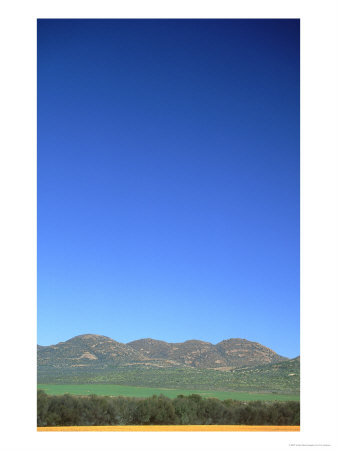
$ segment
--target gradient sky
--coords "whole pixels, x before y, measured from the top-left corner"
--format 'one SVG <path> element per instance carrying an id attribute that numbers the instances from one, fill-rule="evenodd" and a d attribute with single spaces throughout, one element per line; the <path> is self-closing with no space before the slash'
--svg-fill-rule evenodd
<path id="1" fill-rule="evenodd" d="M 148 337 L 174 342 L 199 339 L 215 343 L 234 336 L 259 342 L 288 357 L 299 355 L 299 171 L 300 167 L 299 126 L 299 20 L 38 20 L 38 344 L 49 345 L 85 333 L 103 334 L 121 342 Z"/>

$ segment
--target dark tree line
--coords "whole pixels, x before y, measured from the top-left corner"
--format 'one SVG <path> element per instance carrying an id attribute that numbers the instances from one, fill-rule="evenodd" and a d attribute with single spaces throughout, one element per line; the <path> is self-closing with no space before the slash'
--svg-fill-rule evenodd
<path id="1" fill-rule="evenodd" d="M 248 403 L 231 400 L 220 401 L 214 398 L 204 398 L 198 395 L 179 396 L 174 399 L 170 399 L 162 395 L 143 399 L 126 397 L 103 397 L 99 396 L 81 397 L 68 395 L 56 396 L 49 396 L 43 391 L 38 391 L 37 398 L 37 425 L 41 427 L 46 426 L 67 426 L 76 425 L 81 426 L 110 425 L 146 425 L 193 424 L 204 425 L 217 424 L 240 425 L 300 425 L 300 409 L 299 402 L 266 402 L 256 401 Z"/>

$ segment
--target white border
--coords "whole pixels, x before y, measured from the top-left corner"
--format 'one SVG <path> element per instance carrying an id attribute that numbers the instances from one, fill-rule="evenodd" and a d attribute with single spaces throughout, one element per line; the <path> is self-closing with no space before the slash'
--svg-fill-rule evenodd
<path id="1" fill-rule="evenodd" d="M 336 363 L 336 327 L 337 221 L 336 126 L 337 122 L 336 5 L 335 0 L 229 1 L 127 1 L 119 2 L 97 0 L 9 1 L 2 2 L 0 20 L 2 70 L 1 75 L 1 122 L 2 126 L 0 154 L 1 222 L 0 246 L 1 302 L 1 384 L 2 390 L 0 443 L 5 450 L 17 449 L 34 450 L 135 448 L 140 449 L 175 448 L 283 449 L 292 444 L 330 444 L 336 447 L 336 389 L 335 385 Z M 302 424 L 300 433 L 58 433 L 39 433 L 35 432 L 36 330 L 36 18 L 301 18 L 301 302 Z"/>

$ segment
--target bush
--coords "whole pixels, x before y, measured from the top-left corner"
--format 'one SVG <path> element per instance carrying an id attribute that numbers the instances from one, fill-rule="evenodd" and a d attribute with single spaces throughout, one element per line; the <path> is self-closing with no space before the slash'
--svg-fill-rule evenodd
<path id="1" fill-rule="evenodd" d="M 221 401 L 214 398 L 204 398 L 198 395 L 183 396 L 181 395 L 172 400 L 162 395 L 143 399 L 124 397 L 102 397 L 94 395 L 87 397 L 78 397 L 67 394 L 62 396 L 50 396 L 41 390 L 37 392 L 37 423 L 38 427 L 49 426 L 66 426 L 77 425 L 81 426 L 114 425 L 131 425 L 135 424 L 146 425 L 195 424 L 204 425 L 211 424 L 284 425 L 299 425 L 300 417 L 300 406 L 298 402 L 243 402 L 228 400 Z"/>

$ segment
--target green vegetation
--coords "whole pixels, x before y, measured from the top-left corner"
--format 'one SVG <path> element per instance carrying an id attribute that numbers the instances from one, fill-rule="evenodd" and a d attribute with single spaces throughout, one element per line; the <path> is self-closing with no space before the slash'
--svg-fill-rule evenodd
<path id="1" fill-rule="evenodd" d="M 58 395 L 69 394 L 81 396 L 97 395 L 100 396 L 115 396 L 138 397 L 143 398 L 163 394 L 169 398 L 174 398 L 180 395 L 186 395 L 197 394 L 203 397 L 214 398 L 221 400 L 230 399 L 242 401 L 271 401 L 275 400 L 280 401 L 299 401 L 299 395 L 293 394 L 293 395 L 265 393 L 244 392 L 232 391 L 234 392 L 204 390 L 204 391 L 181 389 L 153 388 L 119 385 L 97 384 L 67 385 L 43 384 L 39 384 L 38 388 L 51 395 Z"/>
<path id="2" fill-rule="evenodd" d="M 204 398 L 198 395 L 182 396 L 171 399 L 163 395 L 140 399 L 127 397 L 99 397 L 95 396 L 83 397 L 67 395 L 57 396 L 50 396 L 42 391 L 38 391 L 37 398 L 37 426 L 66 426 L 77 425 L 81 426 L 100 425 L 143 425 L 198 424 L 202 425 L 221 424 L 237 425 L 241 424 L 254 425 L 299 425 L 300 419 L 300 408 L 298 402 L 241 402 L 233 400 L 221 400 L 213 398 Z"/>
<path id="3" fill-rule="evenodd" d="M 92 369 L 78 367 L 72 368 L 57 368 L 40 367 L 38 371 L 38 384 L 96 384 L 100 385 L 104 384 L 133 386 L 155 388 L 163 388 L 206 391 L 204 390 L 221 391 L 255 392 L 264 393 L 283 394 L 299 396 L 300 372 L 300 359 L 286 361 L 267 365 L 236 369 L 228 371 L 220 371 L 212 369 L 199 369 L 179 366 L 162 368 L 139 364 L 114 366 Z"/>
<path id="4" fill-rule="evenodd" d="M 162 394 L 169 398 L 174 398 L 180 395 L 188 395 L 197 394 L 203 397 L 212 397 L 221 400 L 229 399 L 245 401 L 252 401 L 256 400 L 267 401 L 299 401 L 299 395 L 275 394 L 267 394 L 255 392 L 221 391 L 201 391 L 189 389 L 146 388 L 148 387 L 101 384 L 39 384 L 38 388 L 51 395 L 61 395 L 65 394 L 80 395 L 99 395 L 115 397 L 117 396 L 134 397 L 149 397 Z"/>

